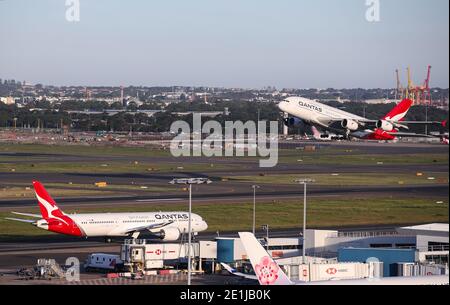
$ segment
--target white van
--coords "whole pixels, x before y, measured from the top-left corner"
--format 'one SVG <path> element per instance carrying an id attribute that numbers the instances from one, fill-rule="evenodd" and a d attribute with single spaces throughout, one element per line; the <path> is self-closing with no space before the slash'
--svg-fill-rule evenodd
<path id="1" fill-rule="evenodd" d="M 100 253 L 95 253 L 88 256 L 84 266 L 85 271 L 95 270 L 99 270 L 118 271 L 122 269 L 124 264 L 119 255 L 106 254 Z"/>

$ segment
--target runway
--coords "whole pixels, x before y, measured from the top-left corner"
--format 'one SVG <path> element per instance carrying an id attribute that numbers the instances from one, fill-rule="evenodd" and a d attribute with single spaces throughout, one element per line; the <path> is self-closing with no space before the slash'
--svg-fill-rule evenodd
<path id="1" fill-rule="evenodd" d="M 166 184 L 174 178 L 180 178 L 196 176 L 201 177 L 207 177 L 213 180 L 219 180 L 223 177 L 246 176 L 265 174 L 277 175 L 278 174 L 300 174 L 341 173 L 410 173 L 423 172 L 444 173 L 448 173 L 448 164 L 443 164 L 377 165 L 375 161 L 373 165 L 322 165 L 300 164 L 279 164 L 277 167 L 269 169 L 260 168 L 256 161 L 239 169 L 231 168 L 227 171 L 223 170 L 211 170 L 199 172 L 173 171 L 175 172 L 161 173 L 47 173 L 43 174 L 35 173 L 19 173 L 15 172 L 11 173 L 0 172 L 0 181 L 5 182 L 12 186 L 16 184 L 30 183 L 34 180 L 39 179 L 43 182 L 50 183 L 72 182 L 78 184 L 88 184 L 93 183 L 102 179 L 106 179 L 112 184 L 120 184 L 125 185 L 131 182 L 146 184 L 153 183 Z"/>
<path id="2" fill-rule="evenodd" d="M 315 198 L 340 197 L 346 198 L 374 196 L 377 197 L 381 196 L 410 197 L 420 197 L 435 198 L 448 196 L 449 190 L 449 185 L 425 185 L 403 186 L 319 186 L 311 185 L 308 189 L 308 198 Z M 87 197 L 67 198 L 55 198 L 59 206 L 112 206 L 116 205 L 120 206 L 129 205 L 169 205 L 186 203 L 188 198 L 186 193 L 169 194 L 140 196 Z M 193 200 L 197 203 L 206 203 L 210 204 L 211 202 L 230 203 L 248 202 L 253 200 L 253 194 L 250 190 L 250 187 L 245 187 L 245 193 L 241 184 L 240 190 L 223 193 L 193 193 Z M 294 184 L 293 186 L 282 186 L 272 187 L 272 191 L 263 190 L 259 191 L 257 197 L 259 201 L 281 200 L 298 199 L 303 196 L 303 190 Z M 6 210 L 14 208 L 37 207 L 36 199 L 20 199 L 18 200 L 0 200 L 0 210 Z"/>
<path id="3" fill-rule="evenodd" d="M 346 141 L 340 142 L 332 142 L 297 140 L 291 141 L 279 140 L 278 145 L 279 149 L 298 149 L 307 146 L 315 146 L 319 152 L 321 149 L 336 148 L 340 150 L 336 151 L 327 151 L 327 155 L 348 155 L 348 150 L 355 154 L 387 155 L 410 154 L 431 154 L 448 153 L 449 146 L 438 144 L 408 143 L 389 143 L 367 142 L 350 142 Z M 231 160 L 227 158 L 180 157 L 178 158 L 170 157 L 170 153 L 166 156 L 152 156 L 150 152 L 148 156 L 142 155 L 131 156 L 111 155 L 78 155 L 51 153 L 30 153 L 0 152 L 0 158 L 5 157 L 11 157 L 17 159 L 15 160 L 4 160 L 3 163 L 18 163 L 29 162 L 32 157 L 34 163 L 46 162 L 85 162 L 132 161 L 139 161 L 146 162 L 150 161 L 158 163 L 162 161 L 176 163 L 188 162 L 203 163 L 210 163 L 213 158 L 215 162 L 227 164 Z M 233 160 L 233 162 L 245 163 L 252 162 L 244 159 L 239 160 Z M 157 148 L 160 141 L 151 141 L 146 144 L 154 144 Z M 20 158 L 24 160 L 17 160 Z"/>

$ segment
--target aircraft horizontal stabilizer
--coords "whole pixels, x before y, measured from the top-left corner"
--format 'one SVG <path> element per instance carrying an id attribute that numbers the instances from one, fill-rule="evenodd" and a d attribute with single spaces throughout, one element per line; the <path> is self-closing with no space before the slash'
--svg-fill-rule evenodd
<path id="1" fill-rule="evenodd" d="M 438 121 L 402 121 L 401 123 L 405 124 L 414 125 L 434 125 L 446 127 L 447 123 L 447 121 L 442 121 L 444 122 Z"/>
<path id="2" fill-rule="evenodd" d="M 11 212 L 11 213 L 16 215 L 25 216 L 37 218 L 42 218 L 42 215 L 37 214 L 23 213 L 15 212 Z"/>
<path id="3" fill-rule="evenodd" d="M 409 133 L 398 132 L 394 132 L 390 133 L 387 133 L 396 137 L 403 138 L 435 138 L 436 136 L 429 135 L 423 134 Z"/>
<path id="4" fill-rule="evenodd" d="M 224 263 L 221 263 L 222 267 L 224 267 L 230 274 L 241 277 L 248 279 L 254 280 L 258 280 L 257 276 L 255 275 L 247 274 L 238 272 L 230 266 Z"/>
<path id="5" fill-rule="evenodd" d="M 6 218 L 4 219 L 15 221 L 27 223 L 33 224 L 36 222 L 33 220 L 20 219 L 16 218 Z"/>

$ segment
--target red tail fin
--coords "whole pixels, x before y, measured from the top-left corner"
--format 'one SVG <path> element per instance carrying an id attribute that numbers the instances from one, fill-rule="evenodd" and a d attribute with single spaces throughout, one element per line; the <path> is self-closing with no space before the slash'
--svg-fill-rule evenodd
<path id="1" fill-rule="evenodd" d="M 408 112 L 411 107 L 413 103 L 413 101 L 409 99 L 405 99 L 401 102 L 383 118 L 383 120 L 398 121 L 396 122 L 402 121 Z"/>
<path id="2" fill-rule="evenodd" d="M 47 221 L 48 229 L 49 231 L 75 236 L 84 236 L 82 232 L 78 226 L 73 220 L 73 219 L 63 213 L 58 207 L 55 202 L 52 198 L 47 192 L 44 187 L 41 183 L 37 181 L 33 181 L 33 185 L 35 190 L 42 216 Z"/>
<path id="3" fill-rule="evenodd" d="M 41 183 L 37 181 L 33 181 L 33 184 L 38 202 L 42 216 L 44 219 L 48 219 L 54 217 L 60 217 L 64 215 L 61 210 L 60 210 L 56 204 L 56 203 L 48 193 L 44 187 Z"/>

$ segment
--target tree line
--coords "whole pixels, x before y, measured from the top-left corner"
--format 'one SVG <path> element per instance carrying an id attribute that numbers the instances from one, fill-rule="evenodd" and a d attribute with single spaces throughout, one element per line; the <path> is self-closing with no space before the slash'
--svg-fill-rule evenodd
<path id="1" fill-rule="evenodd" d="M 131 111 L 138 109 L 162 110 L 152 116 L 141 113 L 134 113 L 120 112 L 111 116 L 105 112 L 100 114 L 69 114 L 68 111 L 73 110 L 81 111 L 86 109 L 100 111 L 113 108 L 114 104 L 105 109 L 105 102 L 85 102 L 69 101 L 53 106 L 46 102 L 36 102 L 25 107 L 19 107 L 15 105 L 6 105 L 0 102 L 0 127 L 11 127 L 15 124 L 18 128 L 27 127 L 59 128 L 67 125 L 71 130 L 86 131 L 121 131 L 148 132 L 168 132 L 173 121 L 182 120 L 192 124 L 192 115 L 178 116 L 172 113 L 179 112 L 216 111 L 221 112 L 228 108 L 229 115 L 222 114 L 213 119 L 225 125 L 225 121 L 257 121 L 258 119 L 268 121 L 278 121 L 281 132 L 282 126 L 282 118 L 275 103 L 259 103 L 243 101 L 218 101 L 208 104 L 199 101 L 174 103 L 167 106 L 158 103 L 146 104 L 139 107 L 130 104 L 126 110 Z M 371 119 L 379 119 L 388 113 L 396 104 L 385 104 L 371 105 L 360 103 L 348 103 L 342 104 L 330 101 L 330 105 L 351 113 Z M 425 121 L 427 116 L 429 121 L 443 121 L 448 119 L 448 111 L 431 107 L 427 109 L 423 106 L 413 106 L 406 119 L 416 121 Z M 296 134 L 306 132 L 296 127 L 292 127 L 290 133 Z M 424 127 L 415 127 L 410 131 L 422 133 Z M 436 126 L 435 131 L 440 131 L 443 129 Z"/>

